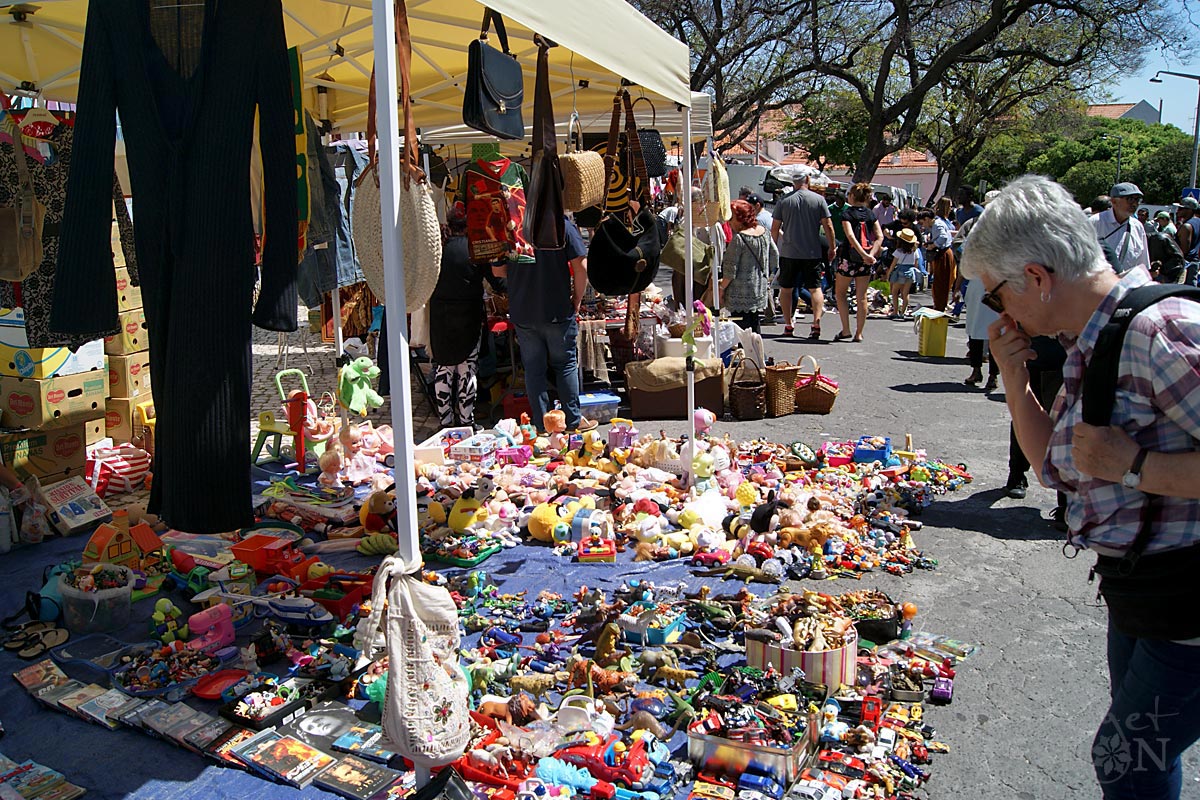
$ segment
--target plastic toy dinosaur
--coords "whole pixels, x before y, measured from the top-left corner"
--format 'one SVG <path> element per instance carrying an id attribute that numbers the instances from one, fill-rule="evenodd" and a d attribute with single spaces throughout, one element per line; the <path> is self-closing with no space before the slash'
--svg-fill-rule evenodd
<path id="1" fill-rule="evenodd" d="M 352 361 L 341 369 L 339 376 L 338 402 L 350 412 L 366 416 L 369 409 L 382 407 L 383 399 L 372 387 L 372 381 L 378 378 L 381 371 L 368 357 L 362 356 Z"/>

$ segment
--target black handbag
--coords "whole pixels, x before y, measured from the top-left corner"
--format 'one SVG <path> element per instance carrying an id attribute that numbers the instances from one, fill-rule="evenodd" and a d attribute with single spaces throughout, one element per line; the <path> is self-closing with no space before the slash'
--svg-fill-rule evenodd
<path id="1" fill-rule="evenodd" d="M 641 203 L 636 216 L 631 216 L 628 209 L 624 215 L 608 214 L 601 219 L 593 234 L 588 253 L 588 279 L 598 293 L 611 296 L 638 293 L 648 287 L 657 272 L 663 245 L 656 216 L 651 209 L 646 176 L 629 92 L 622 90 L 614 97 L 608 144 L 605 155 L 606 176 L 611 177 L 614 167 L 622 102 L 625 108 L 627 148 L 630 164 L 631 183 L 641 187 L 635 199 Z"/>
<path id="2" fill-rule="evenodd" d="M 640 97 L 632 103 L 645 102 L 650 105 L 652 112 L 652 119 L 650 128 L 638 128 L 637 133 L 647 176 L 651 178 L 656 178 L 665 176 L 667 172 L 667 152 L 661 135 L 655 127 L 656 123 L 656 109 L 650 99 L 646 97 Z"/>
<path id="3" fill-rule="evenodd" d="M 463 107 L 463 121 L 467 126 L 505 140 L 524 140 L 525 133 L 521 110 L 523 99 L 523 75 L 521 66 L 509 49 L 508 39 L 501 14 L 485 8 L 480 37 L 469 44 L 468 70 Z M 493 22 L 502 50 L 496 50 L 487 43 L 488 32 Z"/>
<path id="4" fill-rule="evenodd" d="M 536 248 L 546 250 L 558 250 L 565 247 L 565 223 L 563 201 L 563 180 L 557 152 L 556 133 L 549 80 L 548 51 L 554 44 L 539 35 L 535 35 L 538 50 L 534 100 L 532 153 L 529 184 L 526 193 L 526 208 L 523 223 L 524 239 Z"/>

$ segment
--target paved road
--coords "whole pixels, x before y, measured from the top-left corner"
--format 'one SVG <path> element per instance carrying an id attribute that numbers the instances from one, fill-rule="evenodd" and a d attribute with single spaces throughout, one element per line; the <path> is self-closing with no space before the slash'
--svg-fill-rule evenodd
<path id="1" fill-rule="evenodd" d="M 951 707 L 932 710 L 928 717 L 954 752 L 936 759 L 928 796 L 937 800 L 981 799 L 1090 798 L 1099 796 L 1089 758 L 1092 734 L 1108 703 L 1104 660 L 1104 614 L 1087 579 L 1090 556 L 1067 560 L 1061 553 L 1062 537 L 1045 518 L 1055 501 L 1052 493 L 1035 485 L 1022 502 L 1003 497 L 1007 470 L 1008 422 L 1002 391 L 988 395 L 961 384 L 967 374 L 965 333 L 961 326 L 950 329 L 947 359 L 919 358 L 911 324 L 875 318 L 869 322 L 863 344 L 781 340 L 782 326 L 765 327 L 768 355 L 794 362 L 803 354 L 817 357 L 825 373 L 841 381 L 842 393 L 830 416 L 795 416 L 752 423 L 718 423 L 716 430 L 742 439 L 761 436 L 785 442 L 878 433 L 900 439 L 911 432 L 917 445 L 948 461 L 967 463 L 976 480 L 964 490 L 939 497 L 927 512 L 916 544 L 941 562 L 939 570 L 900 577 L 873 574 L 861 582 L 920 605 L 917 627 L 984 645 L 960 670 Z M 263 395 L 274 369 L 274 338 L 255 344 L 258 394 Z M 1194 748 L 1186 761 L 1184 797 L 1200 798 L 1200 748 Z M 417 404 L 418 430 L 430 425 L 427 408 Z M 837 332 L 839 323 L 829 317 L 823 324 L 827 338 Z M 314 363 L 327 363 L 329 348 L 314 351 Z M 664 422 L 655 426 L 682 432 L 683 422 Z M 859 585 L 841 580 L 837 590 Z"/>

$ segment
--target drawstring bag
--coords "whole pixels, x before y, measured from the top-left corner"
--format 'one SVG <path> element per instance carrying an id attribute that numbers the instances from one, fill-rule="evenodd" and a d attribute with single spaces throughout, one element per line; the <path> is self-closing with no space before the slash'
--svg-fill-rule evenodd
<path id="1" fill-rule="evenodd" d="M 359 623 L 354 644 L 361 652 L 364 663 L 373 660 L 386 651 L 389 661 L 387 689 L 382 711 L 382 730 L 392 749 L 423 767 L 443 766 L 461 757 L 469 741 L 470 728 L 467 678 L 457 664 L 460 639 L 457 609 L 447 589 L 426 584 L 421 575 L 420 556 L 407 563 L 394 556 L 384 560 L 375 577 L 369 617 Z"/>

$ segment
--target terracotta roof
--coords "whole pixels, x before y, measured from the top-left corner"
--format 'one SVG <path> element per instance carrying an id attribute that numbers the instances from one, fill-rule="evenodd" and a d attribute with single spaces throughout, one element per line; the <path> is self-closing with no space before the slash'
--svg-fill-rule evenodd
<path id="1" fill-rule="evenodd" d="M 888 170 L 909 171 L 917 168 L 936 167 L 936 158 L 924 151 L 906 148 L 884 157 L 879 164 L 879 170 Z"/>
<path id="2" fill-rule="evenodd" d="M 1133 108 L 1137 104 L 1129 103 L 1113 103 L 1109 104 L 1097 104 L 1089 105 L 1086 112 L 1088 116 L 1113 119 L 1118 119 Z"/>

